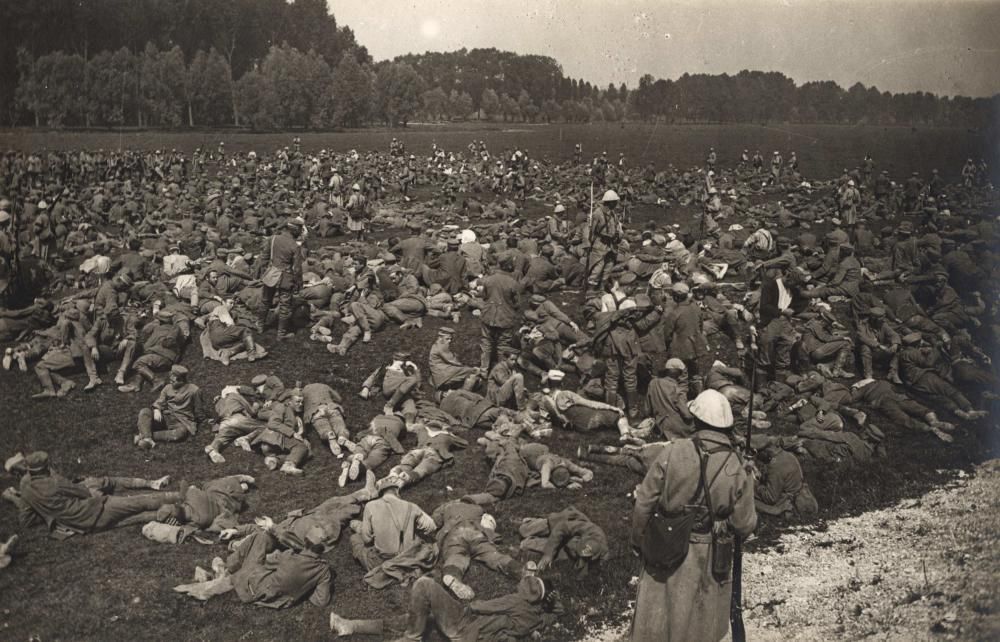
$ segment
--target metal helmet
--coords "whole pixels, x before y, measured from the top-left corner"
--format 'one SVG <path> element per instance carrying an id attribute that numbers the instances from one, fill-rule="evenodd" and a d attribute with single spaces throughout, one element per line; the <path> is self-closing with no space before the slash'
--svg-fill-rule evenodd
<path id="1" fill-rule="evenodd" d="M 688 409 L 695 418 L 710 426 L 721 429 L 731 429 L 734 423 L 734 419 L 729 400 L 719 391 L 712 389 L 702 391 L 693 401 L 688 402 Z"/>
<path id="2" fill-rule="evenodd" d="M 602 202 L 606 203 L 609 202 L 618 202 L 620 199 L 617 193 L 613 190 L 608 189 L 605 193 L 602 198 Z"/>

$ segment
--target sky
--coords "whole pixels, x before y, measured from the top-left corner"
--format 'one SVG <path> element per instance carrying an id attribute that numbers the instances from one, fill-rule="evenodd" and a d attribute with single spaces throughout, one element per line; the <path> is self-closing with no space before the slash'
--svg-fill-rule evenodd
<path id="1" fill-rule="evenodd" d="M 408 53 L 494 47 L 502 50 L 551 56 L 561 64 L 564 74 L 603 86 L 612 83 L 635 87 L 643 73 L 672 80 L 685 73 L 734 74 L 743 69 L 782 72 L 800 84 L 812 80 L 834 80 L 846 89 L 856 82 L 894 92 L 927 91 L 942 95 L 989 96 L 1000 92 L 1000 0 L 414 0 L 327 0 L 339 25 L 348 25 L 377 61 Z"/>

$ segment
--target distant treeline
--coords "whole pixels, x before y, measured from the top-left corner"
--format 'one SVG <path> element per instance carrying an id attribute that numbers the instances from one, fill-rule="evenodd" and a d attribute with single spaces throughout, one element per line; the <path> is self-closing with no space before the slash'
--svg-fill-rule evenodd
<path id="1" fill-rule="evenodd" d="M 0 40 L 0 107 L 7 123 L 54 127 L 85 126 L 192 127 L 234 125 L 256 129 L 356 127 L 376 123 L 394 126 L 416 120 L 477 119 L 534 122 L 572 122 L 646 120 L 674 122 L 803 122 L 944 125 L 987 128 L 1000 112 L 1000 95 L 991 98 L 941 97 L 922 92 L 894 94 L 858 83 L 846 90 L 831 81 L 798 84 L 779 72 L 743 71 L 735 75 L 686 74 L 675 81 L 643 76 L 635 89 L 613 84 L 603 87 L 565 76 L 559 63 L 550 57 L 483 49 L 411 54 L 375 64 L 349 28 L 338 26 L 323 0 L 88 0 L 80 3 L 63 0 L 0 0 L 0 21 L 8 37 Z"/>

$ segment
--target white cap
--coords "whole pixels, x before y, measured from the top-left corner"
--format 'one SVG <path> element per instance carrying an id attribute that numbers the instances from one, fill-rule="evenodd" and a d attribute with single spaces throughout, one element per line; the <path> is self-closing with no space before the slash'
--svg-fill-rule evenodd
<path id="1" fill-rule="evenodd" d="M 615 191 L 610 189 L 605 192 L 602 198 L 602 202 L 616 202 L 620 200 L 619 197 Z"/>
<path id="2" fill-rule="evenodd" d="M 558 382 L 563 380 L 565 376 L 565 372 L 561 370 L 556 369 L 552 369 L 547 372 L 547 379 L 550 381 L 554 381 Z"/>

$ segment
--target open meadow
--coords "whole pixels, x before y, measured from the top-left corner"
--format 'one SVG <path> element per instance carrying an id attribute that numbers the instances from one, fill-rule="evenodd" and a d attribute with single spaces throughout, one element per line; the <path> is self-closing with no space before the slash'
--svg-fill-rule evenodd
<path id="1" fill-rule="evenodd" d="M 628 163 L 686 168 L 702 162 L 710 145 L 716 148 L 722 165 L 734 165 L 742 149 L 796 151 L 805 177 L 828 180 L 859 164 L 867 151 L 896 180 L 937 167 L 947 180 L 955 180 L 966 158 L 995 155 L 983 134 L 965 130 L 830 126 L 588 125 L 541 126 L 495 123 L 481 127 L 416 125 L 404 130 L 347 131 L 342 133 L 120 132 L 0 131 L 0 148 L 31 150 L 90 148 L 213 149 L 224 139 L 227 151 L 272 150 L 300 135 L 304 151 L 386 150 L 394 135 L 406 143 L 408 153 L 427 154 L 433 141 L 447 150 L 463 148 L 474 138 L 485 140 L 491 150 L 527 148 L 532 156 L 560 162 L 571 158 L 574 143 L 581 142 L 588 157 L 606 150 L 612 159 L 624 152 Z M 0 573 L 0 640 L 184 640 L 328 640 L 328 611 L 305 605 L 280 612 L 242 604 L 229 595 L 201 604 L 171 591 L 173 586 L 189 581 L 195 565 L 205 566 L 225 548 L 190 542 L 176 546 L 150 543 L 133 527 L 55 542 L 38 528 L 25 531 L 13 565 Z M 201 433 L 186 441 L 145 451 L 132 447 L 137 412 L 155 399 L 151 391 L 125 396 L 106 384 L 90 395 L 77 391 L 65 399 L 36 401 L 29 396 L 38 390 L 34 376 L 0 370 L 0 427 L 5 457 L 16 451 L 46 450 L 64 476 L 117 475 L 197 481 L 238 473 L 255 475 L 258 485 L 242 522 L 264 514 L 278 519 L 294 508 L 309 508 L 341 490 L 335 485 L 341 463 L 314 442 L 314 456 L 299 479 L 266 470 L 261 458 L 230 447 L 225 464 L 213 465 L 202 451 L 211 436 Z M 504 546 L 517 547 L 516 521 L 576 505 L 608 532 L 612 555 L 598 575 L 577 579 L 567 563 L 556 563 L 557 587 L 568 607 L 557 628 L 544 633 L 545 640 L 578 640 L 599 624 L 620 618 L 635 594 L 629 580 L 639 572 L 639 562 L 628 546 L 631 502 L 626 496 L 640 479 L 626 469 L 595 466 L 595 480 L 579 491 L 528 490 L 521 499 L 502 502 L 494 511 Z M 886 506 L 923 493 L 996 454 L 995 426 L 976 424 L 959 432 L 953 445 L 886 425 L 888 456 L 874 467 L 806 468 L 807 478 L 822 508 L 815 530 L 828 520 Z M 257 364 L 235 361 L 228 367 L 201 358 L 197 345 L 189 345 L 182 360 L 210 400 L 227 384 L 246 383 L 257 373 L 277 374 L 285 383 L 324 381 L 341 392 L 349 429 L 359 432 L 381 408 L 381 400 L 365 401 L 356 396 L 363 378 L 403 346 L 426 373 L 427 354 L 442 320 L 428 318 L 421 330 L 400 331 L 394 324 L 340 358 L 308 340 L 305 329 L 278 346 L 272 329 L 259 338 L 271 354 Z M 327 553 L 336 571 L 332 608 L 347 617 L 392 616 L 406 609 L 408 590 L 397 586 L 384 591 L 366 591 L 346 540 Z M 401 494 L 430 512 L 440 503 L 482 489 L 491 467 L 470 433 L 471 447 L 449 467 Z M 479 360 L 479 320 L 465 313 L 452 345 L 466 364 Z M 514 584 L 474 563 L 466 579 L 482 598 L 504 595 Z M 645 207 L 635 217 L 669 223 L 690 221 L 687 211 Z M 549 443 L 557 453 L 570 456 L 588 440 L 578 433 L 559 433 Z M 750 550 L 764 551 L 775 544 L 779 530 L 765 517 Z M 0 536 L 17 530 L 17 516 L 8 502 L 0 502 Z M 579 293 L 565 293 L 556 298 L 570 314 L 580 301 Z M 776 432 L 793 433 L 796 427 L 785 417 L 773 417 Z M 546 206 L 529 200 L 528 215 L 542 214 Z M 10 486 L 14 479 L 4 476 L 0 486 Z M 613 444 L 615 435 L 597 437 Z"/>

